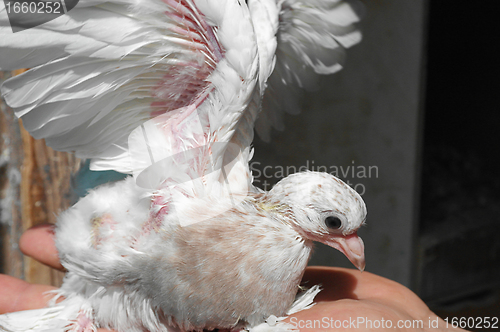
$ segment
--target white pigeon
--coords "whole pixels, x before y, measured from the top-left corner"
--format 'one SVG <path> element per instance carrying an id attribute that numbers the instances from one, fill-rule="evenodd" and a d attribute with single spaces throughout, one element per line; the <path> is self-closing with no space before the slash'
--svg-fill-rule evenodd
<path id="1" fill-rule="evenodd" d="M 359 269 L 364 270 L 364 245 L 356 232 L 366 219 L 366 208 L 360 196 L 340 180 L 326 173 L 307 172 L 287 176 L 266 193 L 253 186 L 249 164 L 254 125 L 263 97 L 267 104 L 280 104 L 279 97 L 293 85 L 307 86 L 312 72 L 325 74 L 337 71 L 343 50 L 361 39 L 354 25 L 359 18 L 349 5 L 339 0 L 247 0 L 81 0 L 73 11 L 42 25 L 18 33 L 11 32 L 4 5 L 0 2 L 0 69 L 34 67 L 29 71 L 5 82 L 0 92 L 35 138 L 44 138 L 54 149 L 73 152 L 79 157 L 90 158 L 93 170 L 111 169 L 134 175 L 124 180 L 96 188 L 58 218 L 56 243 L 62 263 L 68 271 L 58 295 L 65 299 L 49 308 L 0 316 L 0 331 L 91 331 L 97 327 L 113 328 L 119 331 L 160 331 L 228 329 L 287 329 L 285 324 L 262 325 L 266 321 L 308 307 L 318 288 L 313 288 L 293 304 L 315 240 L 341 250 Z M 265 136 L 276 113 L 264 108 L 260 132 Z"/>

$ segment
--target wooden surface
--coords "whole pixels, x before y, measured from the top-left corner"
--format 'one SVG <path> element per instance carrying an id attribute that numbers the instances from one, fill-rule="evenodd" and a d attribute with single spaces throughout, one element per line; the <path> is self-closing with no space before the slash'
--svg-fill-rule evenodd
<path id="1" fill-rule="evenodd" d="M 71 154 L 55 151 L 45 145 L 44 140 L 35 140 L 23 128 L 21 123 L 13 114 L 12 110 L 1 101 L 0 108 L 0 200 L 1 218 L 0 222 L 1 250 L 0 270 L 4 273 L 21 278 L 33 283 L 59 285 L 62 279 L 62 273 L 54 271 L 28 257 L 24 257 L 20 251 L 17 244 L 23 231 L 41 223 L 55 223 L 58 214 L 69 207 L 74 199 L 71 193 L 71 177 L 78 169 L 80 161 Z M 0 80 L 7 79 L 10 73 L 2 73 Z"/>

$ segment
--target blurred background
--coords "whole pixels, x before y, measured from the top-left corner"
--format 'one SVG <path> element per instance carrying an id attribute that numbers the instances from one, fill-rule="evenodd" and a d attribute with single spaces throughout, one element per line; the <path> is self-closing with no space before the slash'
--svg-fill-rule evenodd
<path id="1" fill-rule="evenodd" d="M 304 93 L 300 100 L 303 113 L 284 117 L 285 131 L 273 131 L 271 144 L 255 139 L 255 155 L 252 165 L 256 185 L 268 189 L 281 178 L 302 168 L 331 173 L 349 182 L 365 199 L 368 209 L 367 225 L 359 233 L 365 242 L 368 271 L 393 279 L 411 288 L 442 317 L 500 317 L 500 176 L 497 170 L 497 156 L 500 152 L 500 119 L 497 96 L 500 87 L 496 73 L 498 57 L 493 48 L 500 37 L 494 0 L 462 3 L 453 0 L 364 0 L 364 17 L 360 25 L 364 41 L 347 51 L 344 69 L 335 75 L 318 78 L 318 89 Z M 1 242 L 0 271 L 38 283 L 60 283 L 61 275 L 23 256 L 16 245 L 22 230 L 41 222 L 55 222 L 58 211 L 66 208 L 91 186 L 117 175 L 89 172 L 80 161 L 66 154 L 52 151 L 40 141 L 36 141 L 20 129 L 9 108 L 0 104 L 0 230 Z M 310 264 L 352 267 L 343 255 L 330 248 L 318 245 Z M 12 73 L 2 73 L 0 79 L 7 79 Z"/>

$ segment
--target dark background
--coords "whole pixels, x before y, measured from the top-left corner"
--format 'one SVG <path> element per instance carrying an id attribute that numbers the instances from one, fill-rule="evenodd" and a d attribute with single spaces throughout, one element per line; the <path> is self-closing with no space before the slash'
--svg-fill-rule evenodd
<path id="1" fill-rule="evenodd" d="M 466 317 L 500 316 L 499 294 L 500 266 L 500 178 L 498 170 L 500 147 L 500 133 L 498 61 L 497 45 L 500 41 L 498 4 L 494 1 L 463 2 L 447 0 L 434 0 L 429 3 L 429 14 L 425 95 L 424 133 L 423 137 L 420 235 L 433 238 L 433 234 L 441 233 L 441 239 L 446 238 L 446 234 L 455 234 L 432 249 L 428 256 L 440 257 L 427 264 L 425 278 L 434 280 L 427 290 L 424 286 L 422 297 L 430 302 L 442 316 L 460 315 Z M 440 295 L 438 289 L 445 290 Z"/>

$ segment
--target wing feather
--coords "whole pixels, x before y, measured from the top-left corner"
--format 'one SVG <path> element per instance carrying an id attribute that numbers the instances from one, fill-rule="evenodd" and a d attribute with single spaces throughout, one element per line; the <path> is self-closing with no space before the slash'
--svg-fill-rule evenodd
<path id="1" fill-rule="evenodd" d="M 361 35 L 356 25 L 360 18 L 360 9 L 355 2 L 339 0 L 285 0 L 280 2 L 279 27 L 277 35 L 278 45 L 276 52 L 276 64 L 273 72 L 269 79 L 263 102 L 263 110 L 256 123 L 256 130 L 262 139 L 269 142 L 271 126 L 279 130 L 284 128 L 282 117 L 285 112 L 295 114 L 300 112 L 298 100 L 299 88 L 311 89 L 315 87 L 317 74 L 333 74 L 342 68 L 346 49 L 358 43 L 361 39 Z"/>
<path id="2" fill-rule="evenodd" d="M 344 49 L 358 42 L 361 37 L 355 26 L 359 15 L 344 1 L 311 0 L 307 2 L 300 0 L 254 0 L 243 3 L 239 0 L 83 0 L 69 13 L 35 28 L 16 33 L 9 33 L 5 8 L 0 3 L 0 26 L 2 53 L 10 56 L 0 56 L 0 68 L 35 66 L 32 70 L 5 82 L 0 91 L 35 138 L 45 138 L 48 144 L 58 150 L 75 152 L 79 158 L 92 158 L 91 167 L 96 170 L 112 169 L 137 176 L 149 168 L 148 174 L 158 173 L 148 184 L 184 176 L 186 171 L 193 178 L 209 176 L 220 179 L 221 175 L 212 171 L 237 155 L 242 166 L 235 167 L 243 179 L 251 179 L 248 165 L 254 125 L 264 95 L 264 111 L 257 122 L 257 130 L 265 139 L 272 125 L 281 129 L 281 113 L 298 111 L 294 97 L 296 88 L 312 86 L 315 80 L 314 74 L 329 74 L 341 68 Z M 148 140 L 144 134 L 145 126 L 154 131 L 147 134 L 156 139 Z M 157 161 L 165 161 L 161 172 Z M 197 157 L 185 151 L 196 151 Z"/>
<path id="3" fill-rule="evenodd" d="M 118 160 L 126 149 L 127 135 L 141 123 L 161 114 L 173 112 L 191 103 L 209 84 L 207 78 L 221 59 L 221 44 L 214 38 L 213 29 L 205 20 L 205 16 L 199 12 L 194 2 L 187 0 L 158 1 L 154 0 L 136 1 L 82 1 L 69 13 L 35 28 L 14 34 L 6 32 L 6 17 L 5 8 L 0 8 L 2 35 L 0 45 L 11 54 L 20 55 L 14 61 L 1 56 L 0 65 L 3 69 L 40 65 L 22 75 L 7 81 L 2 87 L 2 92 L 7 102 L 22 119 L 25 126 L 36 138 L 45 138 L 49 145 L 58 150 L 75 152 L 79 157 L 101 160 L 100 167 L 126 171 Z M 113 165 L 113 161 L 117 161 L 120 165 Z M 208 5 L 214 6 L 214 1 Z"/>
<path id="4" fill-rule="evenodd" d="M 133 174 L 137 177 L 146 170 L 148 186 L 153 188 L 169 178 L 171 183 L 182 182 L 186 174 L 193 178 L 204 176 L 221 177 L 218 173 L 210 174 L 224 163 L 224 154 L 253 95 L 259 66 L 255 36 L 247 5 L 234 0 L 124 0 L 119 1 L 82 1 L 67 14 L 35 28 L 16 33 L 6 33 L 5 12 L 0 9 L 1 32 L 6 34 L 0 43 L 8 52 L 19 55 L 18 60 L 6 60 L 0 56 L 0 68 L 9 69 L 30 65 L 35 67 L 29 71 L 5 82 L 1 89 L 3 96 L 35 138 L 44 138 L 49 145 L 58 150 L 74 152 L 79 158 L 92 158 L 91 168 L 97 170 L 112 169 Z M 248 174 L 248 155 L 251 138 L 234 145 L 236 150 L 245 151 L 241 170 Z M 256 111 L 250 122 L 240 130 L 248 131 L 252 129 Z M 156 163 L 164 159 L 162 167 Z M 241 179 L 247 185 L 247 176 Z M 187 152 L 196 151 L 196 156 Z"/>

